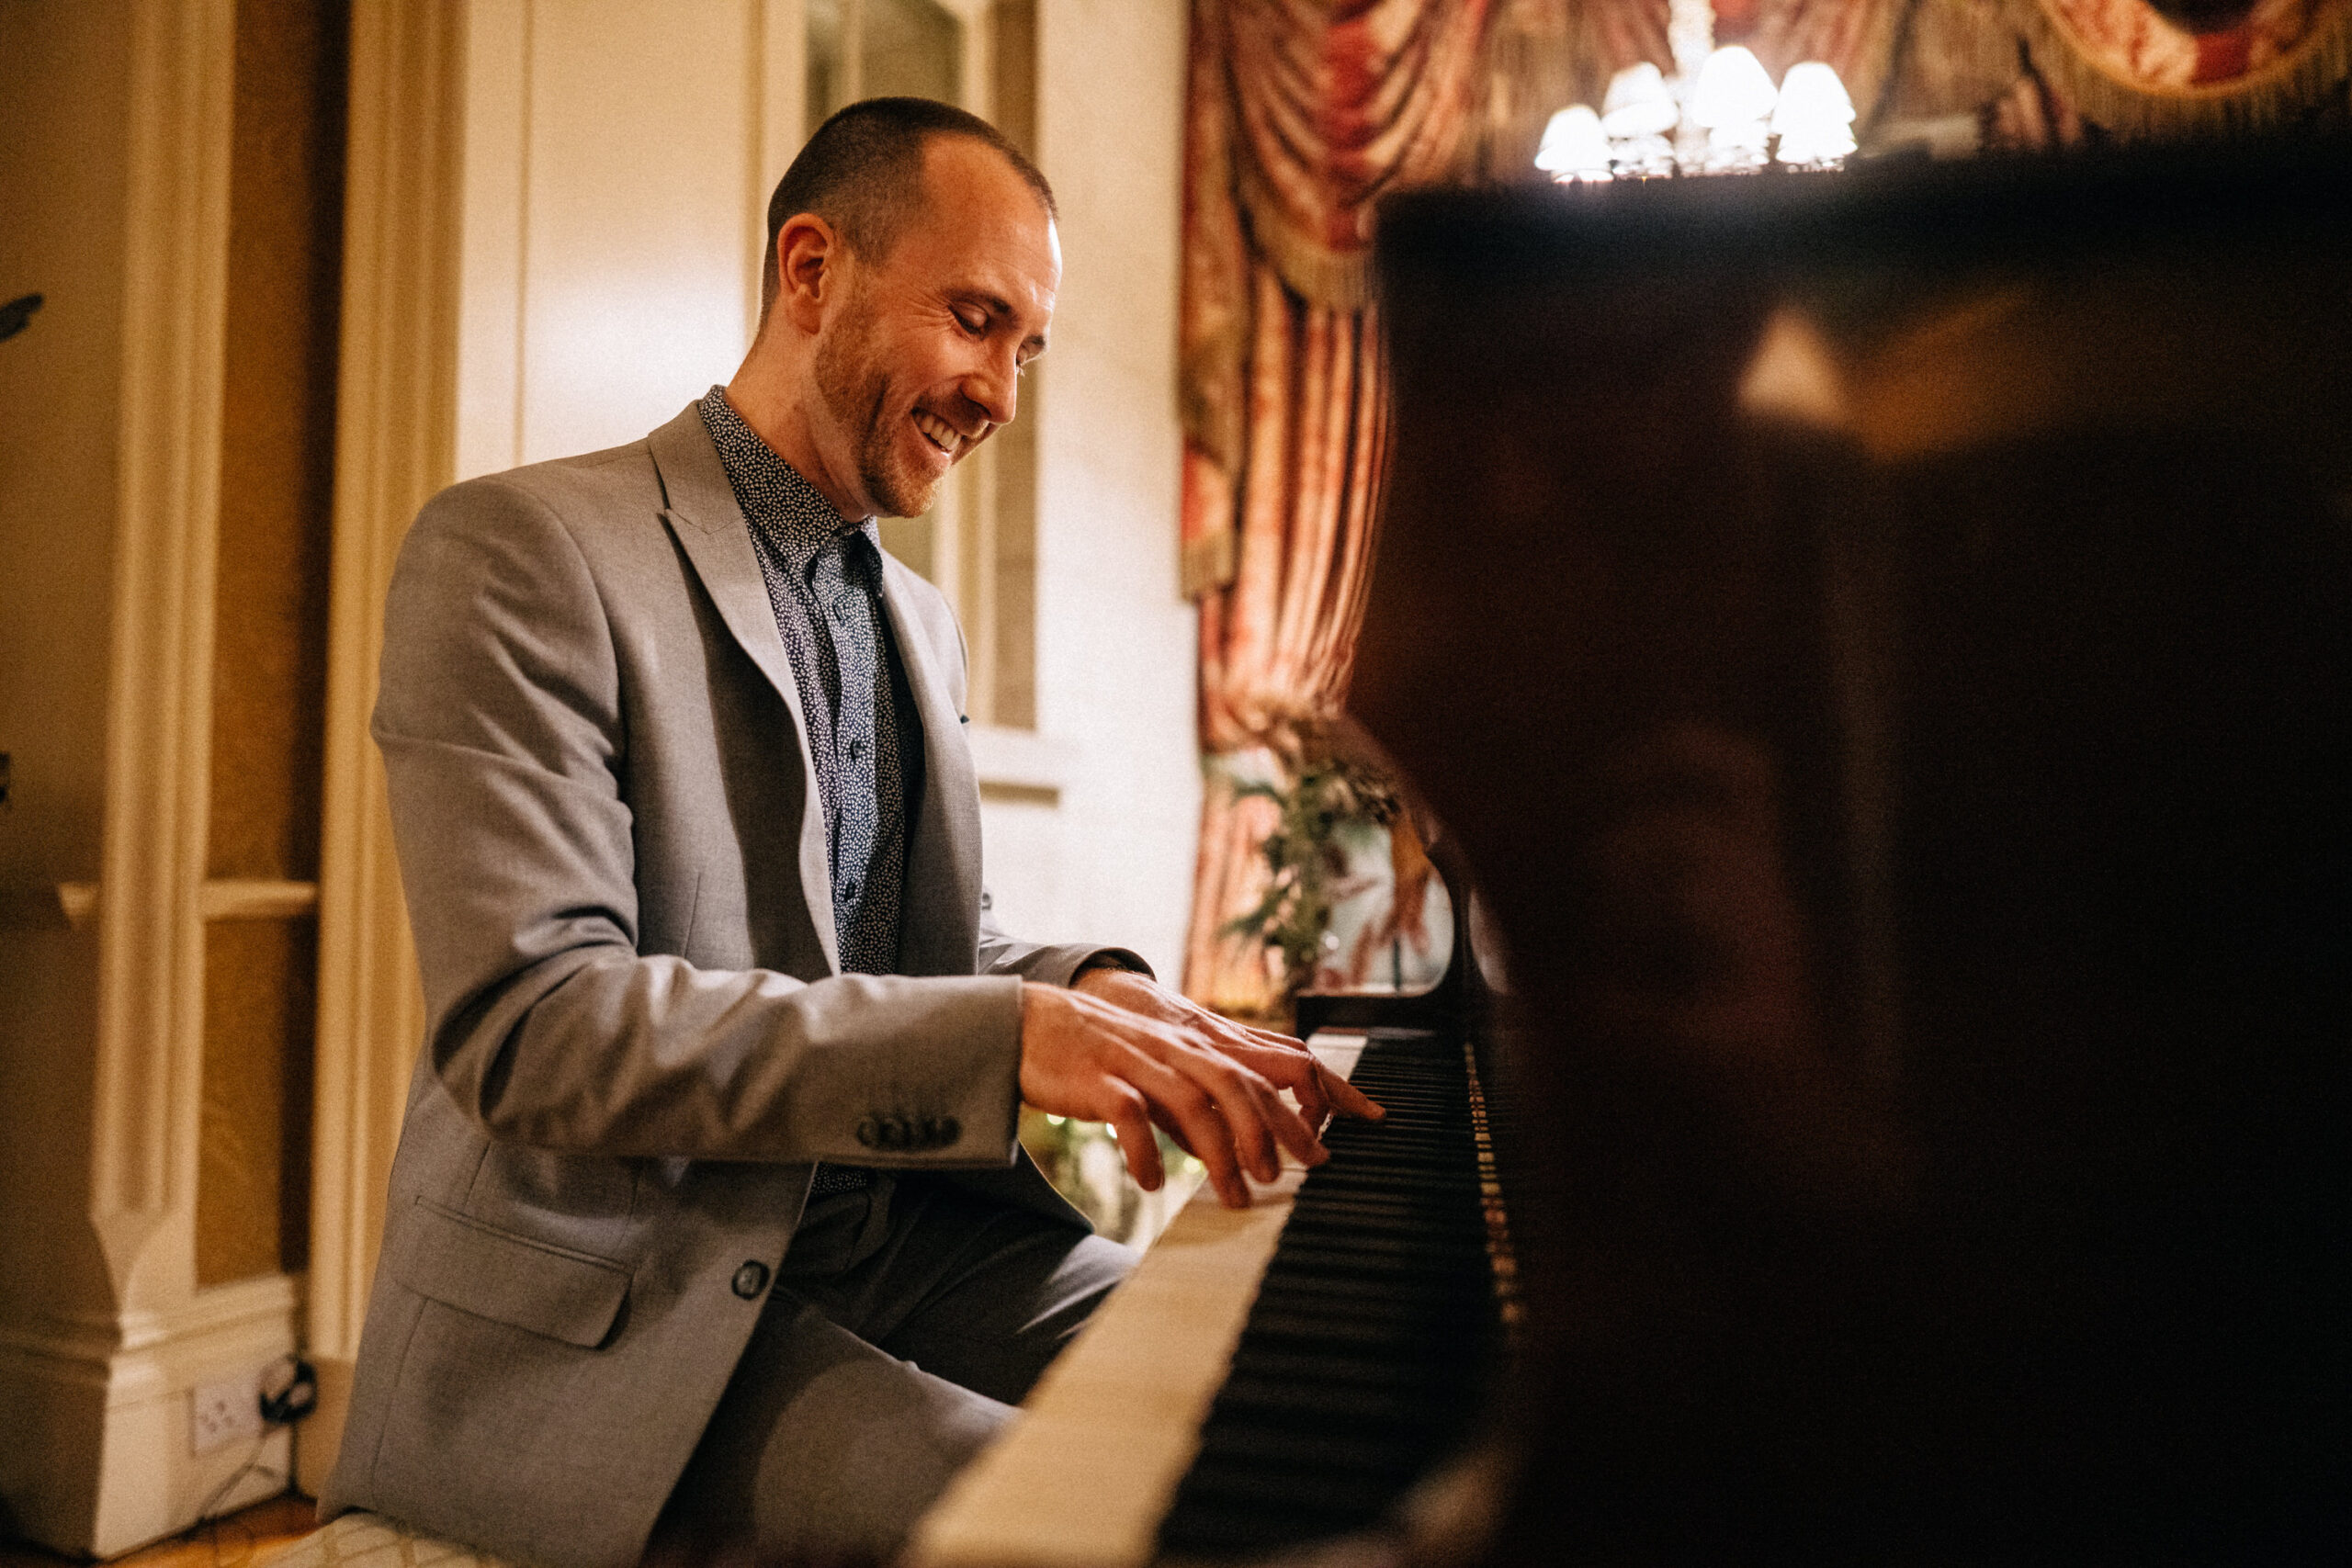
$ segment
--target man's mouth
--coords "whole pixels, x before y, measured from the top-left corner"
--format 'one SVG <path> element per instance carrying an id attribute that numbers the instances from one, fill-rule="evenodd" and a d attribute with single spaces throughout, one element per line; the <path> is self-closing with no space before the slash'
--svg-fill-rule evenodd
<path id="1" fill-rule="evenodd" d="M 933 446 L 951 460 L 957 457 L 965 440 L 956 430 L 941 418 L 924 410 L 918 409 L 913 412 L 913 419 L 919 431 Z"/>

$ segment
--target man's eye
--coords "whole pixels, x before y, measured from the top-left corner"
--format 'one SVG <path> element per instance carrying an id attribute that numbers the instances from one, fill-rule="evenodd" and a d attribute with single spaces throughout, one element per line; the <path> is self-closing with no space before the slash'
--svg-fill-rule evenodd
<path id="1" fill-rule="evenodd" d="M 975 336 L 985 335 L 989 321 L 985 315 L 956 311 L 955 315 L 958 322 L 966 332 Z"/>

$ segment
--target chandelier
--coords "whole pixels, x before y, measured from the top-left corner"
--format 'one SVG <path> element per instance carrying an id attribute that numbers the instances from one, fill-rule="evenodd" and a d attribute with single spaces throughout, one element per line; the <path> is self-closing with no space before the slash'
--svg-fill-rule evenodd
<path id="1" fill-rule="evenodd" d="M 1537 167 L 1561 183 L 1757 172 L 1775 162 L 1791 168 L 1836 169 L 1856 150 L 1851 98 L 1831 65 L 1816 61 L 1793 65 L 1777 86 L 1752 52 L 1741 46 L 1715 48 L 1712 0 L 1672 0 L 1668 32 L 1677 73 L 1671 78 L 1647 61 L 1620 71 L 1610 81 L 1600 110 L 1578 103 L 1551 116 L 1534 161 Z"/>

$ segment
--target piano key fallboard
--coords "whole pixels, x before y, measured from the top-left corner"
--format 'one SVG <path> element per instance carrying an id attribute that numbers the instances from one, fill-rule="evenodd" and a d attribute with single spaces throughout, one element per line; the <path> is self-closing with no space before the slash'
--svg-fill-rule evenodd
<path id="1" fill-rule="evenodd" d="M 919 1529 L 910 1553 L 919 1568 L 1005 1568 L 1011 1564 L 1137 1564 L 1159 1557 L 1201 1560 L 1269 1551 L 1372 1524 L 1423 1472 L 1460 1442 L 1477 1410 L 1502 1325 L 1491 1163 L 1482 1163 L 1474 1068 L 1454 1032 L 1380 1029 L 1317 1036 L 1317 1054 L 1389 1111 L 1380 1123 L 1335 1121 L 1324 1136 L 1332 1158 L 1311 1173 L 1290 1168 L 1247 1212 L 1224 1211 L 1205 1186 L 1033 1393 L 1019 1421 L 964 1474 Z"/>

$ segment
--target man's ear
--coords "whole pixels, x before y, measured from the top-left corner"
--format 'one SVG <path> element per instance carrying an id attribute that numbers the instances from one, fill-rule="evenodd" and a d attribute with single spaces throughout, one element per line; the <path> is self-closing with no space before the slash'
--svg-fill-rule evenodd
<path id="1" fill-rule="evenodd" d="M 784 312 L 787 321 L 805 333 L 814 336 L 821 328 L 825 308 L 843 287 L 848 254 L 836 231 L 823 219 L 812 213 L 795 214 L 782 225 L 776 237 L 779 288 L 772 310 Z"/>

